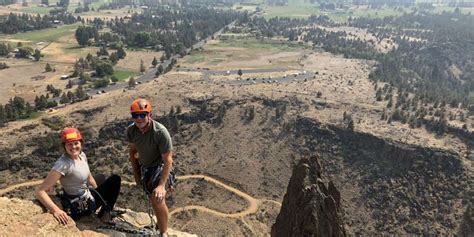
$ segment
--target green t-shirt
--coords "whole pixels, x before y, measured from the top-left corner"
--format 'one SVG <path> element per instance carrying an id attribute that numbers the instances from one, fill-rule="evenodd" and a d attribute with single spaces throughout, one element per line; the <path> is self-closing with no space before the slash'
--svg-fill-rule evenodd
<path id="1" fill-rule="evenodd" d="M 142 166 L 147 167 L 151 167 L 159 165 L 163 163 L 161 155 L 168 152 L 172 150 L 172 142 L 169 133 L 166 128 L 161 124 L 156 121 L 151 120 L 151 127 L 146 133 L 142 134 L 140 130 L 134 125 L 136 124 L 131 124 L 127 129 L 127 137 L 129 142 L 135 144 L 138 151 L 139 162 Z"/>

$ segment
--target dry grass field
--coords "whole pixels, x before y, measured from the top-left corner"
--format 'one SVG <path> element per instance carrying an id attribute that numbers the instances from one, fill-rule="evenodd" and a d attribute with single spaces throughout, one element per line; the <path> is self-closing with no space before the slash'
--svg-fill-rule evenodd
<path id="1" fill-rule="evenodd" d="M 254 39 L 250 37 L 230 34 L 231 35 L 224 35 L 225 40 L 216 40 L 210 41 L 204 47 L 203 51 L 194 51 L 178 63 L 185 67 L 207 67 L 213 70 L 246 69 L 271 69 L 269 68 L 298 69 L 300 68 L 298 61 L 302 58 L 308 47 L 304 45 L 295 44 L 278 41 L 262 41 Z"/>
<path id="2" fill-rule="evenodd" d="M 162 52 L 149 51 L 145 50 L 131 51 L 133 50 L 127 50 L 126 53 L 127 53 L 126 57 L 118 62 L 116 66 L 117 68 L 129 70 L 139 72 L 141 60 L 143 60 L 143 62 L 148 71 L 151 66 L 152 68 L 152 61 L 155 56 L 158 62 L 162 54 Z"/>
<path id="3" fill-rule="evenodd" d="M 4 104 L 11 98 L 15 96 L 23 97 L 26 101 L 33 101 L 36 95 L 46 94 L 46 84 L 52 84 L 56 87 L 62 88 L 66 85 L 66 81 L 60 81 L 60 75 L 69 73 L 69 67 L 59 64 L 55 67 L 57 72 L 45 72 L 44 69 L 45 63 L 32 62 L 31 60 L 7 59 L 0 59 L 0 62 L 5 62 L 11 67 L 0 71 L 0 103 Z"/>

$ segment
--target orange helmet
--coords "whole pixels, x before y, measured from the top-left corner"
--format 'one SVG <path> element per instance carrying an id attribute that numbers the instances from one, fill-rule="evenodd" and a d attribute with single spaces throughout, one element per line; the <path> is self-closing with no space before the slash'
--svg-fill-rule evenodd
<path id="1" fill-rule="evenodd" d="M 151 104 L 145 99 L 140 98 L 133 101 L 130 108 L 132 114 L 133 113 L 145 113 L 143 112 L 150 113 L 151 111 Z"/>
<path id="2" fill-rule="evenodd" d="M 62 143 L 65 143 L 75 141 L 82 140 L 82 136 L 78 129 L 76 128 L 64 128 L 61 134 L 61 139 Z"/>

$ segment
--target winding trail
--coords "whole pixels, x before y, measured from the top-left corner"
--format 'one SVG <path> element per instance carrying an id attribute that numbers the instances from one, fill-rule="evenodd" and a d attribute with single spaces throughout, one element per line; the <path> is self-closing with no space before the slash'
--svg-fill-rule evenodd
<path id="1" fill-rule="evenodd" d="M 18 188 L 39 185 L 41 184 L 43 180 L 36 180 L 32 181 L 29 181 L 17 184 L 12 185 L 3 189 L 0 189 L 0 195 L 2 195 L 6 193 L 10 192 Z"/>
<path id="2" fill-rule="evenodd" d="M 202 175 L 186 175 L 184 176 L 179 176 L 178 178 L 179 180 L 192 179 L 203 179 L 209 182 L 213 183 L 226 189 L 240 196 L 246 200 L 249 205 L 246 210 L 236 213 L 231 213 L 233 214 L 219 212 L 208 208 L 203 206 L 194 205 L 190 205 L 183 207 L 178 208 L 169 213 L 171 215 L 182 211 L 189 210 L 197 210 L 209 213 L 218 216 L 222 217 L 239 218 L 247 215 L 252 214 L 257 212 L 260 201 L 243 192 L 228 185 L 218 180 L 208 176 Z"/>
<path id="3" fill-rule="evenodd" d="M 256 213 L 260 204 L 264 202 L 270 202 L 281 207 L 281 203 L 273 200 L 265 199 L 257 199 L 251 196 L 216 179 L 205 175 L 185 175 L 176 177 L 180 180 L 193 179 L 202 179 L 206 181 L 217 185 L 231 192 L 232 192 L 246 200 L 248 204 L 248 206 L 246 210 L 236 213 L 223 213 L 203 206 L 195 205 L 190 205 L 182 207 L 177 208 L 170 212 L 170 215 L 173 215 L 183 211 L 196 210 L 204 212 L 215 215 L 220 217 L 235 218 L 240 218 L 252 214 Z M 3 189 L 0 189 L 0 195 L 10 192 L 18 188 L 25 187 L 35 186 L 41 184 L 43 180 L 34 180 L 12 185 Z M 135 185 L 135 182 L 122 181 L 123 184 L 130 185 Z"/>

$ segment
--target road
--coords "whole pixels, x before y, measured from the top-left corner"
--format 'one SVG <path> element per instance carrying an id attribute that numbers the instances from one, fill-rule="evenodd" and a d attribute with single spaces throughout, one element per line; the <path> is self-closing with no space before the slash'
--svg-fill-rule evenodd
<path id="1" fill-rule="evenodd" d="M 316 79 L 318 74 L 316 72 L 308 71 L 301 71 L 297 73 L 293 73 L 278 77 L 261 77 L 263 78 L 250 77 L 244 76 L 247 74 L 260 73 L 283 72 L 289 71 L 288 69 L 278 68 L 272 69 L 245 69 L 241 70 L 243 74 L 242 73 L 242 78 L 231 79 L 224 82 L 224 84 L 235 85 L 248 85 L 260 83 L 286 83 L 294 81 L 307 81 L 311 80 Z M 203 75 L 203 80 L 209 82 L 210 82 L 209 76 L 216 76 L 220 75 L 224 76 L 231 75 L 237 75 L 238 70 L 210 70 L 206 68 L 201 68 L 197 69 L 191 68 L 180 68 L 179 71 L 196 72 L 201 72 Z"/>

